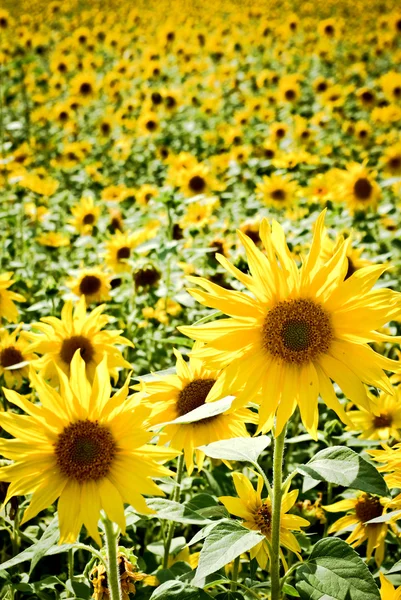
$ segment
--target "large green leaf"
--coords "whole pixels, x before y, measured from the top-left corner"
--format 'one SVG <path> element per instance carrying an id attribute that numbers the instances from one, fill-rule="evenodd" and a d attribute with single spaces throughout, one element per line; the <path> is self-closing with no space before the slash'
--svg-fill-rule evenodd
<path id="1" fill-rule="evenodd" d="M 387 495 L 389 492 L 385 482 L 382 476 L 372 464 L 368 462 L 355 452 L 349 448 L 340 446 L 334 446 L 321 450 L 305 465 L 298 466 L 298 470 L 301 474 L 306 475 L 315 480 L 324 481 L 349 488 L 355 489 L 383 496 Z"/>
<path id="2" fill-rule="evenodd" d="M 248 437 L 228 439 L 219 441 L 203 446 L 198 447 L 209 457 L 217 459 L 240 461 L 256 463 L 260 455 L 266 447 L 270 444 L 271 440 L 269 436 L 264 436 L 266 435 L 253 438 Z"/>
<path id="3" fill-rule="evenodd" d="M 149 507 L 156 511 L 157 515 L 160 519 L 164 519 L 177 522 L 191 524 L 198 524 L 205 525 L 211 522 L 211 520 L 207 518 L 187 505 L 161 498 L 153 498 L 146 500 Z"/>
<path id="4" fill-rule="evenodd" d="M 153 593 L 150 600 L 210 600 L 211 596 L 199 588 L 196 588 L 184 582 L 175 580 L 173 581 L 168 581 L 159 586 Z"/>
<path id="5" fill-rule="evenodd" d="M 303 600 L 380 600 L 379 590 L 371 573 L 359 555 L 345 542 L 338 538 L 325 538 L 317 543 L 312 552 L 308 561 L 301 565 L 296 571 L 297 582 L 296 587 Z"/>
<path id="6" fill-rule="evenodd" d="M 195 585 L 203 580 L 208 575 L 217 571 L 243 553 L 248 551 L 264 539 L 264 536 L 254 531 L 245 528 L 236 521 L 232 521 L 222 522 L 212 529 L 206 538 L 202 549 L 200 553 L 199 562 L 195 577 L 193 581 Z"/>

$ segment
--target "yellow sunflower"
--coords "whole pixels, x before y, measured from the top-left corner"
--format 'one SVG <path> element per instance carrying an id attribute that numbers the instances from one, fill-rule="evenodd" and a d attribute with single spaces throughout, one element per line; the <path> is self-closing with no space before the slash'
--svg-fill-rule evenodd
<path id="1" fill-rule="evenodd" d="M 394 395 L 390 395 L 382 392 L 378 398 L 374 397 L 371 393 L 369 396 L 372 402 L 371 410 L 361 407 L 349 412 L 348 414 L 353 423 L 353 427 L 348 426 L 347 429 L 353 431 L 361 431 L 360 438 L 374 440 L 388 440 L 392 437 L 398 440 L 401 440 L 401 388 L 397 387 L 394 391 Z"/>
<path id="2" fill-rule="evenodd" d="M 396 590 L 388 579 L 381 572 L 380 574 L 381 589 L 380 587 L 381 600 L 401 600 L 401 587 L 398 587 Z"/>
<path id="3" fill-rule="evenodd" d="M 173 182 L 174 184 L 178 186 L 185 196 L 190 197 L 204 194 L 208 194 L 214 191 L 220 190 L 221 186 L 217 182 L 215 178 L 211 173 L 209 167 L 201 163 L 200 163 L 188 168 L 184 168 L 179 171 L 177 175 L 177 181 Z"/>
<path id="4" fill-rule="evenodd" d="M 250 550 L 251 559 L 255 558 L 262 569 L 266 569 L 270 556 L 272 510 L 271 499 L 268 497 L 262 500 L 263 480 L 261 476 L 257 475 L 257 489 L 255 490 L 250 480 L 243 473 L 233 473 L 234 484 L 239 497 L 224 496 L 219 499 L 230 513 L 241 518 L 244 526 L 252 530 L 260 531 L 266 538 Z M 301 531 L 301 527 L 309 527 L 309 521 L 301 517 L 287 513 L 294 505 L 298 496 L 298 490 L 290 491 L 286 490 L 283 494 L 281 502 L 280 537 L 280 545 L 296 554 L 300 561 L 301 548 L 292 531 Z M 286 571 L 288 567 L 283 553 L 280 548 L 280 556 Z"/>
<path id="5" fill-rule="evenodd" d="M 273 206 L 279 209 L 286 208 L 292 205 L 295 199 L 297 188 L 297 184 L 286 175 L 276 175 L 274 174 L 270 177 L 264 176 L 262 182 L 259 182 L 256 187 L 256 196 L 269 206 Z"/>
<path id="6" fill-rule="evenodd" d="M 362 268 L 373 264 L 371 260 L 360 258 L 365 248 L 356 248 L 349 244 L 348 246 L 346 255 L 348 263 L 348 267 L 345 279 L 346 280 L 358 270 Z M 344 236 L 340 235 L 334 241 L 326 235 L 322 248 L 322 253 L 321 258 L 324 263 L 328 262 L 335 254 L 338 248 L 344 241 Z"/>
<path id="7" fill-rule="evenodd" d="M 3 428 L 17 439 L 0 441 L 0 453 L 15 462 L 0 469 L 0 480 L 10 482 L 6 502 L 14 495 L 34 494 L 21 522 L 27 522 L 58 499 L 58 511 L 61 543 L 74 543 L 84 523 L 92 538 L 100 545 L 101 541 L 97 526 L 101 509 L 125 531 L 124 502 L 131 504 L 140 514 L 150 513 L 142 494 L 165 495 L 151 478 L 172 475 L 167 468 L 157 463 L 166 461 L 179 454 L 171 449 L 154 447 L 148 444 L 153 434 L 146 432 L 147 421 L 150 411 L 144 406 L 136 406 L 128 400 L 128 381 L 112 398 L 106 355 L 96 368 L 92 387 L 87 380 L 85 362 L 77 350 L 71 362 L 71 374 L 69 380 L 62 369 L 57 369 L 60 380 L 60 393 L 49 386 L 32 371 L 31 378 L 42 405 L 34 404 L 12 390 L 5 390 L 6 398 L 29 416 L 9 412 L 0 414 L 0 422 Z"/>
<path id="8" fill-rule="evenodd" d="M 9 272 L 0 274 L 0 319 L 3 318 L 12 323 L 16 322 L 18 317 L 18 310 L 13 301 L 21 302 L 25 302 L 25 298 L 20 294 L 7 289 L 15 282 L 12 279 L 13 272 Z"/>
<path id="9" fill-rule="evenodd" d="M 105 260 L 107 265 L 116 273 L 125 272 L 129 272 L 132 268 L 128 261 L 132 256 L 132 250 L 151 238 L 154 237 L 154 232 L 148 229 L 140 229 L 133 233 L 125 233 L 117 231 L 109 241 L 107 241 L 105 245 L 106 249 Z"/>
<path id="10" fill-rule="evenodd" d="M 97 89 L 97 85 L 96 76 L 95 72 L 91 71 L 86 72 L 77 74 L 73 78 L 70 83 L 70 92 L 72 96 L 77 96 L 81 102 L 90 102 L 94 97 L 96 93 Z"/>
<path id="11" fill-rule="evenodd" d="M 54 317 L 43 317 L 40 322 L 32 324 L 32 328 L 37 330 L 41 333 L 29 333 L 29 337 L 32 344 L 30 350 L 44 355 L 34 363 L 45 378 L 55 379 L 59 370 L 69 375 L 71 362 L 75 353 L 79 349 L 86 366 L 86 372 L 89 380 L 93 381 L 96 367 L 102 360 L 105 353 L 108 358 L 107 366 L 110 374 L 116 381 L 119 368 L 131 368 L 130 364 L 124 359 L 121 352 L 116 345 L 120 344 L 132 347 L 132 343 L 124 337 L 120 336 L 121 330 L 103 330 L 104 326 L 109 322 L 110 318 L 102 313 L 105 305 L 97 306 L 91 313 L 87 314 L 86 309 L 85 297 L 82 295 L 74 310 L 72 301 L 66 302 L 61 313 L 61 319 Z"/>
<path id="12" fill-rule="evenodd" d="M 347 170 L 342 173 L 342 179 L 338 186 L 337 190 L 338 198 L 347 202 L 350 212 L 353 213 L 360 211 L 365 211 L 369 209 L 376 209 L 381 192 L 379 186 L 375 180 L 375 173 L 369 171 L 364 164 L 352 163 L 348 165 Z"/>
<path id="13" fill-rule="evenodd" d="M 43 232 L 39 237 L 38 235 L 37 241 L 40 245 L 50 249 L 65 247 L 70 245 L 70 240 L 66 235 L 52 231 L 48 232 Z"/>
<path id="14" fill-rule="evenodd" d="M 176 358 L 176 374 L 156 377 L 150 381 L 141 381 L 139 389 L 146 394 L 143 401 L 154 409 L 151 418 L 152 425 L 170 422 L 192 411 L 208 402 L 212 402 L 223 398 L 220 372 L 206 369 L 198 359 L 192 358 L 186 363 L 178 351 L 174 350 Z M 216 441 L 238 437 L 244 437 L 248 435 L 245 423 L 257 423 L 257 415 L 248 409 L 244 408 L 234 410 L 230 408 L 222 414 L 192 423 L 166 425 L 163 429 L 163 435 L 160 439 L 160 443 L 170 442 L 171 446 L 184 451 L 186 466 L 190 475 L 194 468 L 194 450 L 196 455 L 196 461 L 198 469 L 202 468 L 205 456 L 197 447 Z"/>
<path id="15" fill-rule="evenodd" d="M 23 380 L 28 378 L 28 363 L 17 368 L 13 368 L 21 363 L 27 363 L 38 357 L 31 352 L 25 332 L 21 332 L 22 324 L 9 334 L 5 329 L 0 332 L 0 376 L 3 375 L 7 387 L 20 389 Z"/>
<path id="16" fill-rule="evenodd" d="M 401 442 L 391 447 L 385 444 L 383 445 L 383 449 L 379 450 L 366 450 L 372 456 L 375 461 L 383 464 L 378 467 L 378 470 L 385 473 L 384 478 L 387 484 L 390 489 L 401 488 Z"/>
<path id="17" fill-rule="evenodd" d="M 345 499 L 328 506 L 322 507 L 329 512 L 343 512 L 347 511 L 347 515 L 341 518 L 331 525 L 327 533 L 336 533 L 352 527 L 352 531 L 345 541 L 353 547 L 357 547 L 367 541 L 367 551 L 366 555 L 368 560 L 375 554 L 375 560 L 378 567 L 383 563 L 385 548 L 385 539 L 389 528 L 398 536 L 398 531 L 394 521 L 398 518 L 392 518 L 386 522 L 369 524 L 368 521 L 382 516 L 389 510 L 399 510 L 401 507 L 401 496 L 393 499 L 382 497 L 374 496 L 367 493 L 363 493 L 354 498 Z"/>
<path id="18" fill-rule="evenodd" d="M 394 145 L 387 148 L 384 153 L 381 159 L 381 162 L 383 166 L 384 172 L 391 176 L 397 176 L 401 175 L 401 143 L 399 143 Z"/>
<path id="19" fill-rule="evenodd" d="M 369 404 L 363 382 L 393 394 L 393 388 L 383 370 L 399 370 L 399 363 L 375 353 L 368 344 L 373 341 L 389 341 L 400 340 L 375 331 L 400 314 L 400 294 L 385 288 L 372 291 L 372 286 L 387 267 L 379 264 L 361 269 L 344 281 L 348 269 L 347 252 L 349 240 L 343 241 L 330 261 L 322 265 L 321 251 L 326 235 L 323 212 L 317 220 L 310 252 L 298 269 L 286 243 L 283 228 L 273 220 L 272 229 L 266 219 L 262 221 L 259 234 L 267 254 L 263 254 L 247 236 L 237 232 L 247 252 L 250 275 L 245 274 L 220 255 L 216 255 L 217 260 L 251 292 L 252 296 L 242 292 L 227 290 L 203 278 L 188 278 L 206 290 L 190 289 L 192 296 L 203 304 L 221 311 L 231 317 L 195 327 L 187 326 L 177 328 L 189 337 L 206 343 L 205 347 L 196 351 L 196 356 L 204 359 L 209 367 L 225 368 L 227 380 L 243 389 L 236 403 L 250 399 L 260 392 L 262 396 L 259 431 L 263 431 L 271 415 L 276 414 L 276 436 L 280 433 L 298 404 L 304 426 L 316 440 L 318 417 L 318 395 L 347 423 L 351 424 L 334 391 L 331 380 L 335 381 L 350 400 L 368 408 Z"/>
<path id="20" fill-rule="evenodd" d="M 110 299 L 109 293 L 111 288 L 111 275 L 104 272 L 102 268 L 97 267 L 80 270 L 78 275 L 67 282 L 67 284 L 75 295 L 79 297 L 83 295 L 85 296 L 86 302 L 88 304 L 106 301 Z"/>
<path id="21" fill-rule="evenodd" d="M 100 207 L 94 205 L 94 201 L 92 197 L 83 197 L 78 204 L 74 205 L 71 209 L 72 214 L 74 218 L 69 221 L 80 234 L 90 234 L 92 230 L 96 225 L 100 214 Z"/>

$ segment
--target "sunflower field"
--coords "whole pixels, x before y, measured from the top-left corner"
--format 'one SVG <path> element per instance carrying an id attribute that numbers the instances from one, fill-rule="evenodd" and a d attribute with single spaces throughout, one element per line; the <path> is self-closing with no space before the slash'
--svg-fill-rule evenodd
<path id="1" fill-rule="evenodd" d="M 3 0 L 0 9 L 0 496 L 0 598 L 6 600 L 212 600 L 401 600 L 401 8 L 395 0 L 160 0 L 153 2 L 118 0 Z"/>

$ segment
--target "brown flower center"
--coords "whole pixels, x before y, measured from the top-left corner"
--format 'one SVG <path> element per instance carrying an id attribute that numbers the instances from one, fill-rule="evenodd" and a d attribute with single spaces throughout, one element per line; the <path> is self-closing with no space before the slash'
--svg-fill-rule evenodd
<path id="1" fill-rule="evenodd" d="M 365 178 L 359 178 L 354 185 L 354 193 L 358 200 L 363 200 L 361 201 L 367 200 L 370 198 L 372 190 L 372 184 Z"/>
<path id="2" fill-rule="evenodd" d="M 270 502 L 265 501 L 258 510 L 255 516 L 255 522 L 262 533 L 267 536 L 270 534 L 271 526 L 272 514 Z"/>
<path id="3" fill-rule="evenodd" d="M 291 101 L 295 99 L 296 94 L 294 90 L 288 89 L 290 90 L 286 90 L 284 95 L 285 95 L 286 100 L 287 100 Z"/>
<path id="4" fill-rule="evenodd" d="M 124 259 L 128 259 L 130 256 L 131 249 L 129 247 L 125 246 L 120 248 L 119 248 L 117 252 L 117 259 L 120 260 Z"/>
<path id="5" fill-rule="evenodd" d="M 151 266 L 148 266 L 137 270 L 134 274 L 134 281 L 136 287 L 148 287 L 156 285 L 160 279 L 161 275 L 159 271 L 155 268 Z"/>
<path id="6" fill-rule="evenodd" d="M 93 275 L 85 275 L 82 279 L 79 286 L 79 290 L 81 294 L 87 295 L 91 295 L 95 294 L 100 290 L 101 286 L 101 280 L 97 276 Z"/>
<path id="7" fill-rule="evenodd" d="M 85 215 L 83 219 L 83 224 L 88 225 L 92 225 L 95 221 L 95 215 L 91 213 L 89 213 Z"/>
<path id="8" fill-rule="evenodd" d="M 77 335 L 63 340 L 60 351 L 60 357 L 65 363 L 69 365 L 76 351 L 79 349 L 81 356 L 87 365 L 91 361 L 95 353 L 95 349 L 89 339 L 81 335 Z"/>
<path id="9" fill-rule="evenodd" d="M 191 177 L 189 181 L 189 187 L 192 191 L 197 193 L 201 193 L 205 190 L 206 186 L 206 183 L 204 179 L 200 176 L 196 175 L 196 176 Z"/>
<path id="10" fill-rule="evenodd" d="M 92 92 L 92 87 L 90 83 L 84 82 L 86 83 L 82 83 L 80 87 L 80 93 L 85 96 L 91 94 Z"/>
<path id="11" fill-rule="evenodd" d="M 284 190 L 282 189 L 276 189 L 271 192 L 271 198 L 276 201 L 284 201 L 286 198 L 286 194 Z"/>
<path id="12" fill-rule="evenodd" d="M 66 426 L 55 443 L 55 451 L 57 464 L 62 474 L 68 478 L 82 482 L 90 480 L 97 480 L 107 476 L 109 472 L 116 454 L 117 446 L 109 428 L 95 421 L 81 420 Z"/>
<path id="13" fill-rule="evenodd" d="M 355 508 L 356 515 L 361 522 L 364 523 L 370 520 L 378 517 L 383 514 L 383 507 L 380 502 L 380 498 L 373 497 L 367 494 L 359 498 Z"/>
<path id="14" fill-rule="evenodd" d="M 288 363 L 304 364 L 312 361 L 320 355 L 327 352 L 333 337 L 333 330 L 329 314 L 318 304 L 311 300 L 305 299 L 296 299 L 279 302 L 273 309 L 269 311 L 265 319 L 262 330 L 263 347 L 271 355 Z"/>
<path id="15" fill-rule="evenodd" d="M 18 349 L 12 346 L 10 346 L 3 349 L 0 353 L 0 365 L 5 368 L 18 364 L 24 361 L 22 354 Z"/>
<path id="16" fill-rule="evenodd" d="M 399 169 L 401 166 L 401 157 L 394 157 L 390 159 L 388 163 L 389 167 L 394 170 Z"/>
<path id="17" fill-rule="evenodd" d="M 195 379 L 188 384 L 180 391 L 177 402 L 177 411 L 180 417 L 205 404 L 206 399 L 216 380 L 210 378 L 208 379 Z M 204 423 L 207 419 L 204 419 L 200 422 Z"/>
<path id="18" fill-rule="evenodd" d="M 388 414 L 382 413 L 378 416 L 375 416 L 373 420 L 374 427 L 377 429 L 382 428 L 390 427 L 392 424 L 392 416 Z"/>

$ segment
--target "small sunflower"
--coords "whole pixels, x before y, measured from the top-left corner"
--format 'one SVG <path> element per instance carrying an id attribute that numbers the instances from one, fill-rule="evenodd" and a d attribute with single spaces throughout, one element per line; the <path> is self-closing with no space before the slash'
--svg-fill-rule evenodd
<path id="1" fill-rule="evenodd" d="M 21 332 L 22 324 L 9 334 L 5 329 L 0 332 L 0 376 L 3 375 L 7 387 L 19 389 L 22 385 L 24 379 L 27 379 L 29 370 L 27 364 L 14 368 L 21 363 L 27 363 L 38 357 L 31 352 L 25 332 Z"/>
<path id="2" fill-rule="evenodd" d="M 353 423 L 353 427 L 348 426 L 347 429 L 354 431 L 361 431 L 360 438 L 366 439 L 387 441 L 392 437 L 397 440 L 401 440 L 401 388 L 397 387 L 394 391 L 394 396 L 382 392 L 378 398 L 370 394 L 369 395 L 372 402 L 370 411 L 363 407 L 357 407 L 357 410 L 353 410 L 347 413 Z"/>
<path id="3" fill-rule="evenodd" d="M 389 147 L 385 150 L 384 154 L 381 159 L 381 163 L 383 167 L 384 172 L 392 176 L 396 176 L 401 175 L 401 143 L 399 143 Z"/>
<path id="4" fill-rule="evenodd" d="M 9 272 L 0 274 L 0 319 L 3 318 L 10 322 L 15 323 L 18 317 L 18 310 L 13 301 L 21 302 L 25 302 L 25 298 L 20 294 L 7 289 L 15 282 L 12 279 L 13 272 Z"/>
<path id="5" fill-rule="evenodd" d="M 129 272 L 132 268 L 128 261 L 133 258 L 133 250 L 153 236 L 151 231 L 146 229 L 140 229 L 133 233 L 124 233 L 117 231 L 109 241 L 107 241 L 105 245 L 106 249 L 105 260 L 107 265 L 116 273 L 125 272 Z"/>
<path id="6" fill-rule="evenodd" d="M 185 196 L 190 197 L 204 194 L 208 194 L 221 188 L 220 187 L 211 173 L 209 167 L 200 163 L 188 168 L 184 168 L 179 171 L 176 183 Z"/>
<path id="7" fill-rule="evenodd" d="M 255 558 L 262 569 L 266 569 L 270 558 L 271 531 L 272 517 L 272 506 L 270 497 L 262 499 L 263 481 L 261 476 L 257 475 L 257 489 L 255 490 L 250 480 L 243 473 L 233 473 L 234 484 L 239 497 L 224 496 L 219 499 L 230 513 L 241 518 L 245 527 L 258 531 L 264 535 L 266 539 L 260 542 L 250 550 L 251 559 Z M 298 490 L 290 491 L 286 490 L 283 494 L 281 502 L 280 537 L 280 545 L 294 553 L 301 561 L 301 548 L 292 531 L 301 531 L 301 527 L 309 527 L 309 521 L 299 516 L 287 513 L 294 505 L 298 496 Z M 280 555 L 286 571 L 288 567 L 283 552 L 280 547 Z"/>
<path id="8" fill-rule="evenodd" d="M 371 260 L 360 258 L 365 248 L 356 248 L 349 244 L 348 246 L 346 255 L 348 263 L 348 267 L 345 280 L 352 276 L 357 271 L 362 268 L 373 265 Z M 331 240 L 328 236 L 325 239 L 322 247 L 321 256 L 322 262 L 327 263 L 335 254 L 338 249 L 344 241 L 344 236 L 338 235 L 335 241 Z"/>
<path id="9" fill-rule="evenodd" d="M 102 329 L 110 320 L 108 316 L 103 314 L 104 305 L 96 307 L 91 313 L 87 314 L 86 309 L 85 297 L 81 296 L 79 303 L 74 308 L 71 301 L 66 302 L 61 313 L 61 319 L 54 317 L 43 317 L 40 322 L 33 324 L 32 328 L 37 330 L 41 333 L 30 333 L 29 338 L 32 343 L 30 351 L 44 355 L 35 362 L 34 366 L 38 368 L 45 378 L 55 379 L 59 370 L 69 375 L 71 362 L 75 353 L 79 349 L 86 366 L 86 372 L 89 380 L 93 381 L 96 367 L 103 359 L 105 353 L 108 358 L 108 370 L 113 379 L 118 379 L 118 368 L 131 368 L 130 364 L 124 359 L 121 352 L 116 345 L 120 344 L 132 347 L 132 343 L 119 334 L 123 331 Z"/>
<path id="10" fill-rule="evenodd" d="M 139 388 L 145 395 L 144 402 L 153 408 L 151 419 L 153 425 L 169 422 L 192 411 L 206 403 L 219 400 L 223 397 L 222 388 L 222 379 L 219 372 L 206 369 L 200 361 L 194 358 L 186 363 L 178 351 L 174 350 L 176 358 L 176 374 L 155 378 L 149 381 L 141 380 Z M 197 448 L 215 441 L 232 438 L 249 436 L 245 423 L 254 423 L 257 419 L 257 415 L 246 408 L 242 408 L 234 410 L 230 408 L 222 414 L 192 423 L 166 425 L 163 429 L 163 435 L 160 439 L 160 443 L 170 442 L 171 446 L 184 451 L 186 466 L 190 475 L 194 468 L 194 450 L 196 455 L 196 461 L 198 469 L 202 469 L 205 456 L 203 452 Z"/>
<path id="11" fill-rule="evenodd" d="M 398 536 L 398 531 L 395 523 L 396 517 L 386 522 L 378 523 L 367 523 L 368 521 L 382 516 L 389 510 L 399 510 L 401 507 L 401 496 L 394 499 L 383 497 L 374 496 L 367 493 L 363 493 L 354 498 L 345 499 L 328 506 L 322 507 L 329 512 L 347 512 L 347 515 L 332 524 L 327 533 L 336 533 L 352 527 L 352 532 L 345 541 L 353 547 L 357 547 L 367 541 L 367 552 L 366 554 L 368 561 L 374 553 L 376 563 L 379 567 L 383 563 L 385 548 L 385 539 L 389 528 Z"/>
<path id="12" fill-rule="evenodd" d="M 152 478 L 172 475 L 171 471 L 160 464 L 180 454 L 171 449 L 149 446 L 153 434 L 146 431 L 150 409 L 128 401 L 128 381 L 112 398 L 106 355 L 95 369 L 93 386 L 86 380 L 86 362 L 77 350 L 71 362 L 71 372 L 69 380 L 63 370 L 56 368 L 60 381 L 59 393 L 33 372 L 31 378 L 42 405 L 34 404 L 12 390 L 4 390 L 8 401 L 24 411 L 28 416 L 10 412 L 0 414 L 0 423 L 5 430 L 17 438 L 13 440 L 0 440 L 1 454 L 15 462 L 0 469 L 0 480 L 10 482 L 5 503 L 14 495 L 33 494 L 21 523 L 27 522 L 58 499 L 58 512 L 60 532 L 60 543 L 75 543 L 83 523 L 92 538 L 101 546 L 98 524 L 101 509 L 125 532 L 124 502 L 130 504 L 141 514 L 151 513 L 142 494 L 164 495 Z"/>
<path id="13" fill-rule="evenodd" d="M 69 221 L 74 228 L 81 234 L 86 234 L 91 233 L 92 229 L 96 226 L 100 213 L 100 207 L 94 205 L 94 201 L 92 197 L 83 197 L 78 204 L 72 206 L 71 211 L 74 218 Z"/>
<path id="14" fill-rule="evenodd" d="M 111 299 L 109 294 L 111 287 L 111 276 L 106 273 L 99 267 L 90 268 L 81 270 L 76 277 L 67 282 L 67 284 L 75 295 L 80 297 L 84 294 L 87 304 L 102 302 Z"/>
<path id="15" fill-rule="evenodd" d="M 269 206 L 273 206 L 278 209 L 286 208 L 292 205 L 296 196 L 297 188 L 297 184 L 285 175 L 276 175 L 274 174 L 270 177 L 264 176 L 262 182 L 257 183 L 256 192 L 257 197 Z"/>
<path id="16" fill-rule="evenodd" d="M 88 102 L 94 98 L 97 90 L 97 86 L 96 75 L 94 72 L 88 71 L 86 72 L 77 74 L 71 81 L 70 84 L 71 95 L 78 97 L 81 101 Z"/>
<path id="17" fill-rule="evenodd" d="M 370 209 L 375 210 L 379 201 L 381 192 L 379 186 L 375 180 L 375 173 L 369 171 L 364 164 L 352 163 L 348 165 L 347 170 L 342 173 L 342 180 L 339 184 L 338 189 L 338 198 L 347 201 L 350 212 L 353 213 L 360 211 L 364 212 Z"/>
<path id="18" fill-rule="evenodd" d="M 37 241 L 40 245 L 50 249 L 65 247 L 70 245 L 69 237 L 61 233 L 51 231 L 49 232 L 43 232 L 37 239 Z"/>

